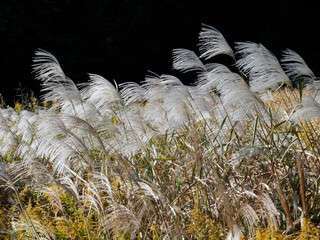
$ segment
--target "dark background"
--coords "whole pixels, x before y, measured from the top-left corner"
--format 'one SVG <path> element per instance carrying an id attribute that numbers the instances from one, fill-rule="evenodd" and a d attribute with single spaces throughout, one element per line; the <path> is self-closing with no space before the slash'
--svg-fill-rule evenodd
<path id="1" fill-rule="evenodd" d="M 0 16 L 1 86 L 0 91 L 8 104 L 12 104 L 14 100 L 18 100 L 21 91 L 27 93 L 33 90 L 38 97 L 40 90 L 40 82 L 34 80 L 31 67 L 34 52 L 39 48 L 49 51 L 57 57 L 64 71 L 75 83 L 86 82 L 88 78 L 87 72 L 101 75 L 109 80 L 115 80 L 119 83 L 131 81 L 142 82 L 148 70 L 161 74 L 172 74 L 177 76 L 186 84 L 192 82 L 192 75 L 182 75 L 172 70 L 171 50 L 177 48 L 186 48 L 198 52 L 197 44 L 202 22 L 218 29 L 224 36 L 232 47 L 236 41 L 250 41 L 261 43 L 280 58 L 282 50 L 289 48 L 293 49 L 303 57 L 315 74 L 319 76 L 320 51 L 319 38 L 319 8 L 315 7 L 316 1 L 311 4 L 304 1 L 241 1 L 213 0 L 208 1 L 174 0 L 155 1 L 151 0 L 81 0 L 77 1 L 65 0 L 1 0 L 0 7 Z M 217 58 L 211 61 L 221 61 Z"/>

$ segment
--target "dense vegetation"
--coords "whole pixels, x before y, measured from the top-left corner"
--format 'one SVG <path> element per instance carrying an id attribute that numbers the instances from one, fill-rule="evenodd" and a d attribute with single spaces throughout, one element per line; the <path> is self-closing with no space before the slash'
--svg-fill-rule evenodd
<path id="1" fill-rule="evenodd" d="M 37 79 L 42 82 L 43 98 L 41 103 L 32 96 L 16 103 L 14 108 L 3 105 L 0 111 L 0 235 L 6 239 L 219 239 L 319 239 L 320 231 L 316 225 L 320 222 L 319 155 L 319 123 L 320 109 L 316 77 L 301 57 L 290 49 L 284 51 L 280 62 L 263 45 L 250 42 L 237 42 L 234 52 L 220 32 L 204 24 L 199 36 L 200 58 L 192 51 L 185 49 L 173 49 L 173 68 L 187 74 L 192 71 L 196 73 L 195 85 L 185 86 L 176 76 L 151 73 L 139 84 L 132 82 L 115 85 L 98 75 L 90 74 L 89 83 L 77 85 L 65 75 L 55 57 L 44 50 L 38 50 L 35 55 L 33 68 Z M 234 61 L 238 74 L 220 63 L 204 63 L 222 54 L 229 56 Z"/>

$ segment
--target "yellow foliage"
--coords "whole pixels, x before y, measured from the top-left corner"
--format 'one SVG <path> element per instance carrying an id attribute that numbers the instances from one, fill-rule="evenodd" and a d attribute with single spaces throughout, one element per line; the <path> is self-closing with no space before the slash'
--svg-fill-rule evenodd
<path id="1" fill-rule="evenodd" d="M 200 211 L 198 207 L 196 207 L 192 209 L 190 218 L 189 219 L 190 223 L 187 225 L 188 229 L 187 228 L 187 233 L 191 234 L 193 239 L 205 239 L 214 240 L 225 239 L 226 237 L 226 233 L 224 228 L 218 223 L 210 219 L 204 214 Z"/>
<path id="2" fill-rule="evenodd" d="M 17 216 L 13 222 L 19 228 L 16 228 L 15 233 L 18 237 L 18 239 L 23 239 L 34 238 L 37 233 L 41 237 L 46 238 L 46 234 L 48 234 L 54 239 L 100 239 L 100 230 L 96 221 L 91 213 L 85 213 L 83 209 L 78 207 L 74 201 L 74 200 L 58 187 L 49 187 L 58 193 L 63 205 L 64 211 L 58 211 L 49 204 L 51 196 L 47 194 L 42 195 L 31 193 L 26 187 L 20 194 L 21 201 L 28 202 L 25 206 L 22 213 Z M 16 213 L 16 208 L 11 211 Z"/>
<path id="3" fill-rule="evenodd" d="M 306 219 L 304 219 L 302 223 L 301 230 L 298 236 L 295 237 L 291 235 L 287 235 L 280 233 L 282 232 L 277 230 L 271 225 L 269 225 L 266 229 L 260 228 L 259 227 L 256 231 L 256 235 L 255 240 L 319 240 L 320 238 L 320 229 L 315 226 L 310 220 Z"/>
<path id="4" fill-rule="evenodd" d="M 8 215 L 4 210 L 0 209 L 0 239 L 10 239 L 9 237 L 9 233 L 10 225 L 9 227 L 10 221 L 8 217 Z"/>
<path id="5" fill-rule="evenodd" d="M 292 237 L 287 235 L 283 235 L 281 232 L 281 231 L 275 229 L 275 227 L 271 224 L 269 224 L 267 228 L 258 228 L 256 231 L 256 235 L 255 239 L 258 240 L 287 240 L 292 239 Z"/>
<path id="6" fill-rule="evenodd" d="M 299 235 L 295 240 L 319 240 L 320 238 L 320 229 L 315 226 L 311 221 L 307 219 L 303 219 L 301 230 L 301 231 Z"/>
<path id="7" fill-rule="evenodd" d="M 14 107 L 15 111 L 20 112 L 23 110 L 23 107 L 21 103 L 17 102 Z"/>

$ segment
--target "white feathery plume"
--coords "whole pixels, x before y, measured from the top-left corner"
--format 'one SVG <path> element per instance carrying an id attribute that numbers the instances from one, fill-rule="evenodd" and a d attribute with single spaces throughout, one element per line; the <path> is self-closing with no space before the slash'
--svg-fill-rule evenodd
<path id="1" fill-rule="evenodd" d="M 42 84 L 43 87 L 41 91 L 45 91 L 47 93 L 43 94 L 43 99 L 46 101 L 57 101 L 57 103 L 52 107 L 58 107 L 62 105 L 66 102 L 70 102 L 75 105 L 82 101 L 82 97 L 80 92 L 77 88 L 73 81 L 69 79 L 68 81 L 64 82 L 53 82 L 49 81 Z"/>
<path id="2" fill-rule="evenodd" d="M 108 178 L 108 172 L 107 167 L 105 167 L 99 172 L 94 173 L 93 178 L 95 181 L 100 190 L 101 193 L 101 191 L 104 193 L 103 196 L 108 197 L 112 200 L 113 200 L 113 190 L 110 182 Z"/>
<path id="3" fill-rule="evenodd" d="M 41 91 L 47 92 L 42 97 L 47 101 L 53 101 L 55 100 L 63 102 L 66 101 L 81 101 L 82 99 L 81 95 L 73 81 L 67 77 L 65 75 L 56 58 L 50 53 L 46 51 L 42 50 L 35 51 L 35 56 L 33 60 L 35 64 L 33 64 L 33 71 L 35 72 L 37 81 L 41 79 L 43 88 Z"/>
<path id="4" fill-rule="evenodd" d="M 75 102 L 66 101 L 60 104 L 59 112 L 63 114 L 71 115 L 76 116 L 85 120 L 91 123 L 97 123 L 103 117 L 100 112 L 92 103 L 88 101 L 84 101 L 75 103 Z"/>
<path id="5" fill-rule="evenodd" d="M 253 236 L 255 232 L 255 228 L 257 225 L 259 221 L 259 218 L 255 210 L 248 204 L 244 204 L 240 209 L 241 214 L 246 224 L 247 227 L 248 225 L 249 233 L 252 237 Z"/>
<path id="6" fill-rule="evenodd" d="M 317 101 L 312 98 L 308 98 L 305 100 L 300 104 L 298 104 L 303 106 L 291 115 L 290 119 L 296 122 L 300 122 L 315 117 L 320 117 L 320 105 Z"/>
<path id="7" fill-rule="evenodd" d="M 259 195 L 259 199 L 262 204 L 261 208 L 262 212 L 265 216 L 263 216 L 267 219 L 271 219 L 273 225 L 277 230 L 278 226 L 278 219 L 279 213 L 274 203 L 267 193 L 262 193 Z"/>
<path id="8" fill-rule="evenodd" d="M 225 108 L 227 109 L 230 119 L 235 122 L 235 121 L 244 120 L 249 118 L 253 119 L 257 114 L 261 117 L 266 121 L 268 121 L 270 117 L 268 112 L 266 111 L 262 102 L 257 95 L 251 92 L 247 84 L 239 74 L 234 73 L 232 77 L 235 81 L 226 81 L 219 85 L 217 89 L 221 94 L 220 98 Z"/>
<path id="9" fill-rule="evenodd" d="M 135 190 L 134 188 L 135 194 L 137 194 L 139 196 L 144 195 L 152 198 L 157 201 L 158 200 L 160 200 L 161 196 L 157 196 L 162 194 L 157 192 L 153 190 L 150 185 L 152 184 L 148 182 L 139 182 L 139 186 L 135 185 Z M 157 188 L 156 190 L 158 190 Z"/>
<path id="10" fill-rule="evenodd" d="M 81 86 L 85 86 L 84 87 L 81 92 L 83 93 L 84 99 L 90 102 L 103 114 L 111 112 L 111 108 L 115 103 L 116 105 L 123 102 L 120 95 L 116 88 L 107 80 L 101 76 L 94 74 L 89 74 L 90 80 L 89 78 L 89 83 L 81 84 Z"/>
<path id="11" fill-rule="evenodd" d="M 59 179 L 59 181 L 71 194 L 72 192 L 73 197 L 75 197 L 76 201 L 79 202 L 80 202 L 81 196 L 78 187 L 79 183 L 78 185 L 79 180 L 78 179 L 74 180 L 71 179 L 70 176 L 64 176 Z"/>
<path id="12" fill-rule="evenodd" d="M 230 71 L 227 67 L 221 64 L 211 64 L 207 66 L 208 72 L 202 72 L 199 76 L 197 88 L 198 87 L 200 91 L 207 91 L 209 92 L 213 90 L 219 95 L 219 101 L 221 101 L 222 105 L 217 104 L 217 101 L 213 99 L 216 103 L 215 112 L 215 117 L 221 121 L 227 117 L 228 120 L 224 127 L 225 130 L 232 126 L 232 122 L 253 118 L 258 114 L 265 120 L 269 120 L 269 115 L 267 111 L 265 111 L 263 103 L 257 95 L 251 91 L 249 87 L 242 77 L 238 74 Z M 238 123 L 237 128 L 241 131 L 241 127 Z"/>
<path id="13" fill-rule="evenodd" d="M 282 66 L 287 75 L 294 81 L 298 81 L 299 78 L 303 78 L 302 79 L 305 84 L 312 84 L 315 79 L 315 75 L 300 55 L 294 51 L 290 49 L 286 49 L 283 53 L 281 60 Z"/>
<path id="14" fill-rule="evenodd" d="M 15 117 L 19 114 L 11 107 L 9 107 L 4 109 L 0 108 L 0 114 L 4 120 L 5 119 L 7 121 L 12 121 L 12 117 Z"/>
<path id="15" fill-rule="evenodd" d="M 89 155 L 89 151 L 86 145 L 83 140 L 66 127 L 65 123 L 62 120 L 57 114 L 49 113 L 47 115 L 43 114 L 39 117 L 37 125 L 37 132 L 36 132 L 38 140 L 37 142 L 38 146 L 34 146 L 35 149 L 37 149 L 37 155 L 42 158 L 48 157 L 50 162 L 52 162 L 54 172 L 58 174 L 62 174 L 66 172 L 71 167 L 77 171 L 86 167 L 90 161 Z"/>
<path id="16" fill-rule="evenodd" d="M 135 213 L 124 205 L 116 204 L 117 203 L 112 203 L 108 209 L 107 211 L 108 213 L 104 220 L 102 224 L 103 229 L 106 230 L 110 230 L 115 233 L 124 232 L 128 232 L 132 234 L 134 234 L 139 227 L 140 226 L 140 222 Z"/>
<path id="17" fill-rule="evenodd" d="M 271 102 L 275 102 L 275 99 L 271 92 L 272 91 L 266 91 L 264 92 L 259 94 L 260 99 L 265 103 L 271 101 Z"/>
<path id="18" fill-rule="evenodd" d="M 88 122 L 82 119 L 75 116 L 65 114 L 60 116 L 60 118 L 63 122 L 64 126 L 62 126 L 66 129 L 66 133 L 73 139 L 75 143 L 74 146 L 81 145 L 82 147 L 76 149 L 83 149 L 87 153 L 89 153 L 89 146 L 92 148 L 98 148 L 106 154 L 107 154 L 106 146 L 104 145 L 102 135 L 98 132 L 99 128 L 96 128 Z M 115 127 L 111 121 L 103 121 L 104 127 L 103 125 L 104 130 L 108 130 L 108 132 L 112 133 L 116 131 Z M 101 121 L 98 123 L 101 124 Z"/>
<path id="19" fill-rule="evenodd" d="M 59 189 L 55 189 L 50 187 L 45 186 L 45 187 L 40 188 L 40 192 L 44 193 L 44 194 L 48 195 L 48 198 L 50 203 L 52 207 L 58 209 L 62 212 L 64 211 L 63 208 L 63 206 L 59 195 L 62 193 L 57 191 L 59 191 Z"/>
<path id="20" fill-rule="evenodd" d="M 0 115 L 1 117 L 6 123 L 10 128 L 14 128 L 16 122 L 19 121 L 20 117 L 20 114 L 11 107 L 7 107 L 9 108 L 1 109 L 0 107 Z M 13 129 L 12 132 L 14 132 Z"/>
<path id="21" fill-rule="evenodd" d="M 105 145 L 107 146 L 109 154 L 116 154 L 120 153 L 122 157 L 123 156 L 126 157 L 130 157 L 137 153 L 139 150 L 143 150 L 145 149 L 145 145 L 141 140 L 134 132 L 130 130 L 126 130 L 125 128 L 119 128 L 117 133 L 114 137 L 107 139 L 104 140 Z"/>
<path id="22" fill-rule="evenodd" d="M 24 164 L 31 164 L 37 156 L 36 155 L 36 149 L 32 148 L 37 145 L 38 141 L 38 140 L 36 136 L 36 122 L 39 116 L 37 116 L 39 115 L 29 111 L 24 110 L 20 112 L 20 117 L 16 122 L 14 128 L 12 128 L 15 132 L 19 139 L 18 143 L 19 143 L 17 147 L 16 145 L 15 156 L 17 156 L 21 159 Z M 43 111 L 39 110 L 39 114 Z"/>
<path id="23" fill-rule="evenodd" d="M 135 133 L 134 131 L 122 128 L 119 129 L 120 134 L 117 134 L 116 138 L 110 139 L 107 140 L 109 146 L 114 146 L 109 150 L 112 152 L 116 152 L 120 153 L 125 156 L 132 156 L 140 151 L 142 151 L 146 149 L 146 142 Z"/>
<path id="24" fill-rule="evenodd" d="M 252 93 L 243 78 L 239 74 L 231 72 L 227 67 L 221 64 L 209 64 L 207 72 L 202 72 L 199 76 L 197 83 L 198 88 L 202 90 L 207 89 L 207 91 L 216 90 L 219 95 L 222 102 L 225 107 L 230 107 L 230 110 L 234 109 L 235 106 L 246 106 L 245 109 L 247 109 L 252 105 L 259 105 L 257 96 Z"/>
<path id="25" fill-rule="evenodd" d="M 92 181 L 90 181 L 84 186 L 85 190 L 81 197 L 82 197 L 82 202 L 89 205 L 89 208 L 94 208 L 94 209 L 98 214 L 99 215 L 103 213 L 104 209 L 103 201 L 98 188 L 96 182 Z"/>
<path id="26" fill-rule="evenodd" d="M 238 225 L 234 225 L 232 231 L 230 229 L 228 234 L 226 240 L 240 240 L 241 238 L 241 230 L 239 226 Z"/>
<path id="27" fill-rule="evenodd" d="M 0 187 L 5 187 L 7 189 L 12 188 L 10 189 L 14 190 L 14 182 L 10 175 L 11 171 L 11 163 L 10 165 L 5 162 L 0 162 L 0 179 L 1 183 Z"/>
<path id="28" fill-rule="evenodd" d="M 170 89 L 164 100 L 163 106 L 167 114 L 167 117 L 170 124 L 174 129 L 178 129 L 188 122 L 190 119 L 189 106 L 188 93 L 185 87 L 180 86 Z"/>
<path id="29" fill-rule="evenodd" d="M 36 57 L 34 57 L 33 62 L 34 62 L 33 67 L 33 71 L 34 71 L 36 75 L 36 79 L 44 82 L 51 81 L 60 81 L 61 79 L 65 79 L 66 77 L 58 61 L 55 57 L 55 56 L 45 50 L 39 49 L 39 50 L 35 52 Z"/>
<path id="30" fill-rule="evenodd" d="M 45 185 L 50 186 L 52 186 L 57 183 L 51 170 L 46 164 L 46 162 L 42 163 L 39 159 L 38 156 L 37 156 L 27 163 L 21 162 L 21 164 L 26 170 L 23 177 L 31 184 L 35 185 L 36 189 L 41 188 Z"/>
<path id="31" fill-rule="evenodd" d="M 141 114 L 144 108 L 136 105 L 132 107 L 128 107 L 118 112 L 118 116 L 121 120 L 125 131 L 132 131 L 142 142 L 146 142 L 150 140 L 151 137 L 155 135 L 154 131 L 147 126 Z"/>
<path id="32" fill-rule="evenodd" d="M 193 71 L 202 71 L 206 70 L 204 65 L 199 58 L 193 51 L 186 49 L 175 49 L 172 51 L 173 57 L 173 69 L 178 70 L 184 73 L 186 72 Z"/>
<path id="33" fill-rule="evenodd" d="M 153 128 L 157 130 L 161 133 L 165 133 L 169 128 L 169 123 L 166 115 L 166 111 L 164 109 L 163 104 L 164 103 L 156 101 L 152 101 L 154 102 L 148 102 L 143 111 L 142 115 L 145 120 L 146 124 L 150 125 Z"/>
<path id="34" fill-rule="evenodd" d="M 216 91 L 217 87 L 220 83 L 220 82 L 224 80 L 219 73 L 223 74 L 222 75 L 230 73 L 230 70 L 225 66 L 221 64 L 213 64 L 217 67 L 209 66 L 208 71 L 203 72 L 198 75 L 198 79 L 196 82 L 196 86 L 197 92 L 204 96 L 204 101 L 209 105 L 210 112 L 212 112 L 211 117 L 209 117 L 209 122 L 213 124 L 213 129 L 215 129 L 216 122 L 222 122 L 226 115 L 225 109 L 222 105 L 220 97 L 216 94 L 212 94 L 212 91 Z"/>
<path id="35" fill-rule="evenodd" d="M 250 42 L 237 42 L 236 44 L 237 53 L 241 57 L 237 60 L 237 64 L 243 72 L 249 79 L 250 90 L 254 92 L 263 92 L 269 89 L 274 89 L 278 87 L 283 84 L 292 85 L 290 80 L 281 67 L 280 63 L 274 55 L 267 49 L 261 44 Z"/>
<path id="36" fill-rule="evenodd" d="M 163 101 L 164 98 L 167 91 L 166 87 L 165 86 L 162 82 L 163 82 L 163 79 L 158 75 L 154 74 L 152 75 L 148 75 L 146 76 L 144 81 L 141 82 L 144 89 L 146 90 L 144 96 L 144 100 L 148 102 L 148 103 L 158 101 Z"/>
<path id="37" fill-rule="evenodd" d="M 34 136 L 34 124 L 37 119 L 38 116 L 32 112 L 30 111 L 23 110 L 20 114 L 20 118 L 18 120 L 16 124 L 15 130 L 17 135 L 21 136 L 21 140 L 27 143 L 31 143 L 32 140 Z"/>
<path id="38" fill-rule="evenodd" d="M 134 186 L 134 193 L 133 191 L 132 196 L 134 203 L 134 208 L 135 212 L 137 212 L 138 219 L 140 222 L 147 211 L 149 218 L 151 214 L 157 214 L 156 211 L 155 206 L 159 201 L 163 200 L 163 197 L 161 193 L 159 194 L 158 192 L 151 188 L 151 184 L 147 182 L 139 182 L 138 184 Z M 167 203 L 164 201 L 161 202 L 165 205 Z"/>
<path id="39" fill-rule="evenodd" d="M 47 147 L 47 151 L 46 153 L 49 158 L 49 160 L 52 164 L 52 168 L 54 173 L 58 175 L 63 175 L 69 172 L 70 167 L 71 168 L 77 171 L 79 171 L 79 170 L 87 167 L 87 163 L 86 165 L 84 161 L 83 162 L 81 157 L 79 157 L 79 152 L 69 145 L 67 144 L 62 143 L 59 141 L 55 141 L 57 142 L 51 142 L 50 146 Z M 45 148 L 41 142 L 38 147 L 41 149 Z M 44 155 L 44 153 L 40 151 L 38 153 Z"/>
<path id="40" fill-rule="evenodd" d="M 145 79 L 142 83 L 143 88 L 145 89 L 145 93 L 143 98 L 146 103 L 142 115 L 146 122 L 148 124 L 161 132 L 165 132 L 169 127 L 169 125 L 166 117 L 166 113 L 163 107 L 163 102 L 168 91 L 168 86 L 163 84 L 163 80 L 159 75 L 154 74 L 152 75 L 147 75 Z"/>
<path id="41" fill-rule="evenodd" d="M 196 83 L 199 89 L 207 90 L 209 92 L 216 89 L 219 84 L 224 81 L 227 81 L 229 76 L 231 72 L 228 67 L 222 64 L 217 63 L 214 63 L 210 64 L 206 64 L 207 71 L 204 71 L 199 74 Z"/>
<path id="42" fill-rule="evenodd" d="M 19 143 L 19 144 L 16 148 L 15 152 L 15 156 L 19 157 L 25 164 L 31 163 L 36 157 L 36 155 L 32 148 L 31 149 L 30 144 L 27 143 L 23 141 L 24 142 Z"/>
<path id="43" fill-rule="evenodd" d="M 88 122 L 95 130 L 97 132 L 101 139 L 108 138 L 114 134 L 118 132 L 117 122 L 116 124 L 114 119 L 113 119 L 108 116 L 103 117 L 97 118 L 95 122 L 93 121 Z"/>
<path id="44" fill-rule="evenodd" d="M 185 124 L 189 121 L 191 116 L 190 107 L 191 96 L 189 92 L 187 87 L 176 77 L 171 75 L 161 75 L 162 83 L 167 88 L 167 93 L 163 101 L 163 107 L 166 113 L 167 118 L 171 127 L 176 130 Z"/>
<path id="45" fill-rule="evenodd" d="M 230 56 L 235 59 L 235 57 L 233 51 L 223 36 L 218 30 L 211 26 L 203 24 L 202 27 L 201 31 L 199 35 L 199 49 L 201 53 L 200 58 L 205 58 L 206 60 L 220 54 L 225 54 Z"/>
<path id="46" fill-rule="evenodd" d="M 5 113 L 9 112 L 5 110 L 1 110 L 0 113 L 0 156 L 5 156 L 7 152 L 12 151 L 10 150 L 15 149 L 16 143 L 17 145 L 16 135 L 12 130 L 12 124 L 10 120 L 11 119 L 6 119 L 6 114 L 1 115 L 3 114 L 1 113 Z"/>
<path id="47" fill-rule="evenodd" d="M 191 97 L 192 101 L 190 101 L 191 106 L 192 104 L 192 109 L 194 109 L 195 120 L 198 121 L 203 121 L 203 120 L 207 121 L 211 121 L 213 112 L 211 111 L 213 107 L 212 97 L 208 91 L 199 91 L 198 87 L 194 86 L 188 86 L 188 91 Z"/>
<path id="48" fill-rule="evenodd" d="M 56 239 L 56 234 L 55 236 L 54 231 L 47 231 L 46 227 L 42 225 L 38 220 L 28 218 L 28 222 L 26 219 L 14 219 L 12 222 L 12 226 L 14 231 L 17 232 L 26 232 L 26 236 L 31 237 L 34 239 L 43 240 L 47 240 Z M 39 233 L 41 233 L 41 234 L 46 237 L 39 237 Z M 31 224 L 32 226 L 29 225 Z"/>
<path id="49" fill-rule="evenodd" d="M 125 106 L 129 105 L 136 102 L 142 102 L 143 100 L 145 89 L 137 83 L 133 82 L 128 82 L 120 84 L 119 85 L 120 89 L 121 87 L 120 93 L 125 103 Z"/>
<path id="50" fill-rule="evenodd" d="M 227 107 L 229 106 L 240 105 L 249 105 L 253 103 L 256 103 L 257 101 L 256 97 L 250 91 L 249 87 L 240 75 L 236 73 L 232 73 L 228 74 L 220 74 L 222 78 L 225 81 L 221 81 L 217 87 L 217 92 L 221 94 L 221 100 L 223 104 Z"/>
<path id="51" fill-rule="evenodd" d="M 184 84 L 176 77 L 172 75 L 164 74 L 163 73 L 160 77 L 162 80 L 161 85 L 166 86 L 168 87 L 165 89 L 169 89 L 176 86 L 184 86 Z"/>

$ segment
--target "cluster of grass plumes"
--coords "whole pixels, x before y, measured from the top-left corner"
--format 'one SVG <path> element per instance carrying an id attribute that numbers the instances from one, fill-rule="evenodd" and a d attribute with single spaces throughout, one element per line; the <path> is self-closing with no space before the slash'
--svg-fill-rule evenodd
<path id="1" fill-rule="evenodd" d="M 131 82 L 115 86 L 101 76 L 90 74 L 89 83 L 77 85 L 64 74 L 56 58 L 48 52 L 41 50 L 37 51 L 34 60 L 35 77 L 42 82 L 44 94 L 42 107 L 34 99 L 29 103 L 17 103 L 15 108 L 1 108 L 0 113 L 0 231 L 1 237 L 21 239 L 266 239 L 316 239 L 320 232 L 316 225 L 320 221 L 319 156 L 319 125 L 320 107 L 317 96 L 318 88 L 315 76 L 300 56 L 292 50 L 286 50 L 280 63 L 274 55 L 262 45 L 249 42 L 236 44 L 236 53 L 232 50 L 219 31 L 205 24 L 200 33 L 200 58 L 192 51 L 185 49 L 174 49 L 173 54 L 173 68 L 183 72 L 195 71 L 197 75 L 193 86 L 185 86 L 176 76 L 151 74 L 139 84 Z M 231 72 L 228 67 L 218 63 L 203 63 L 219 54 L 230 55 L 240 73 Z"/>

